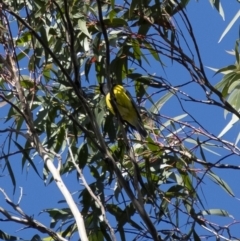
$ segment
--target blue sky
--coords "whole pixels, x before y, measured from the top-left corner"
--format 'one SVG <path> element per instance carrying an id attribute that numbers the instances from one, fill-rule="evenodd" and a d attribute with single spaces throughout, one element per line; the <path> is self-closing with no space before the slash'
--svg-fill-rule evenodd
<path id="1" fill-rule="evenodd" d="M 236 23 L 230 31 L 219 44 L 218 41 L 222 33 L 226 27 L 238 10 L 240 5 L 236 0 L 221 1 L 225 12 L 225 20 L 224 22 L 216 10 L 211 7 L 210 3 L 206 0 L 197 2 L 191 1 L 186 11 L 193 26 L 194 31 L 200 50 L 201 55 L 205 66 L 219 68 L 234 63 L 234 57 L 229 55 L 224 51 L 233 49 L 235 45 L 235 41 L 238 37 L 238 33 L 239 24 Z M 27 214 L 44 223 L 49 221 L 46 214 L 38 215 L 40 211 L 46 208 L 65 207 L 65 204 L 57 204 L 58 201 L 63 199 L 54 182 L 46 186 L 43 182 L 35 173 L 31 167 L 27 173 L 26 168 L 22 171 L 20 157 L 14 157 L 11 162 L 17 181 L 17 187 L 16 192 L 13 196 L 13 188 L 10 179 L 6 170 L 1 174 L 0 187 L 4 189 L 11 199 L 17 202 L 19 198 L 20 191 L 19 187 L 23 187 L 23 194 L 20 206 Z M 213 133 L 218 135 L 230 119 L 230 115 L 225 120 L 222 109 L 194 103 L 186 103 L 189 112 Z M 210 181 L 207 181 L 203 188 L 203 193 L 207 201 L 205 205 L 208 208 L 220 208 L 225 209 L 231 213 L 236 219 L 240 220 L 240 208 L 239 201 L 229 196 L 225 192 Z M 240 197 L 240 188 L 239 190 L 240 176 L 238 171 L 226 170 L 215 170 L 213 171 L 223 178 L 230 186 L 237 197 Z M 13 235 L 24 237 L 26 239 L 30 239 L 32 235 L 38 233 L 29 229 L 15 232 L 22 227 L 15 224 L 1 223 L 1 229 Z M 188 78 L 183 70 L 175 65 L 171 66 L 171 62 L 167 64 L 175 71 L 167 71 L 166 75 L 162 74 L 164 78 L 171 80 L 174 86 Z M 162 108 L 161 113 L 172 117 L 182 114 L 182 110 L 176 107 L 174 100 L 170 100 L 168 104 Z M 70 191 L 74 192 L 80 189 L 76 181 L 77 178 L 75 172 L 68 175 L 64 175 L 64 179 Z M 238 122 L 224 137 L 229 141 L 234 142 L 239 130 Z M 215 84 L 221 79 L 221 75 L 214 76 L 214 72 L 206 68 L 207 75 L 211 83 Z M 201 90 L 195 85 L 185 89 L 186 92 L 191 93 Z M 36 157 L 34 162 L 38 169 L 42 171 L 43 162 Z M 211 217 L 212 221 L 227 223 L 226 220 L 230 222 L 232 220 L 216 217 Z M 149 72 L 153 73 L 159 71 L 159 66 L 155 66 L 154 62 Z M 239 165 L 238 159 L 235 157 L 226 161 L 229 163 Z M 7 106 L 2 108 L 1 119 L 7 114 Z M 6 205 L 1 197 L 0 205 L 10 211 L 10 207 Z M 240 229 L 235 229 L 235 235 L 240 238 Z M 209 155 L 210 161 L 215 156 Z M 203 93 L 199 93 L 199 97 L 203 97 Z M 1 166 L 5 163 L 2 161 Z M 6 127 L 9 127 L 7 122 Z"/>

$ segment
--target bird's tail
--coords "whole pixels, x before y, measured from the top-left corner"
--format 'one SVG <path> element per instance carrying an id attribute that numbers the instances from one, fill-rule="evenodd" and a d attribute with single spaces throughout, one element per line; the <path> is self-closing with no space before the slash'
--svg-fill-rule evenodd
<path id="1" fill-rule="evenodd" d="M 148 134 L 143 125 L 139 120 L 134 127 L 135 127 L 135 128 L 139 133 L 142 137 L 146 138 L 146 137 Z"/>

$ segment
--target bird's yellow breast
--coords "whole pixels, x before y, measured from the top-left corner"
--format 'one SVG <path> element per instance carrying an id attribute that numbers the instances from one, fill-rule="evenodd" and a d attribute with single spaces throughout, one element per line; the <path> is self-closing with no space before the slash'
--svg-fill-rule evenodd
<path id="1" fill-rule="evenodd" d="M 136 111 L 129 96 L 126 93 L 123 87 L 119 85 L 118 85 L 114 87 L 113 91 L 115 99 L 116 106 L 122 119 L 134 126 L 136 124 L 134 123 L 138 121 L 138 116 Z M 109 92 L 106 96 L 106 104 L 109 110 L 115 115 L 114 108 L 113 108 L 110 94 Z"/>

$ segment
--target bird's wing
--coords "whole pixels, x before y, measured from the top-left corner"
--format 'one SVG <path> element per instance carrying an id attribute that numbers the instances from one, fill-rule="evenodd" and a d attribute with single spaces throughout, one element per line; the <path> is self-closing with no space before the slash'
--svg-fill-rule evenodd
<path id="1" fill-rule="evenodd" d="M 119 111 L 123 118 L 126 117 L 126 118 L 130 115 L 131 115 L 132 110 L 133 108 L 131 100 L 128 95 L 126 95 L 125 91 L 118 91 L 120 92 L 115 92 L 115 94 L 117 106 L 119 109 Z"/>
<path id="2" fill-rule="evenodd" d="M 132 127 L 138 131 L 141 136 L 145 138 L 147 135 L 147 133 L 142 122 L 142 121 L 139 111 L 138 107 L 134 101 L 130 93 L 126 90 L 125 91 L 125 92 L 127 96 L 130 100 L 130 102 L 135 112 L 136 117 L 135 119 L 131 119 L 131 118 L 127 121 L 132 125 Z M 131 114 L 129 115 L 131 116 Z"/>
<path id="3" fill-rule="evenodd" d="M 125 92 L 129 99 L 130 99 L 133 106 L 136 111 L 138 117 L 141 121 L 141 118 L 138 107 L 132 97 L 128 90 L 125 90 Z"/>

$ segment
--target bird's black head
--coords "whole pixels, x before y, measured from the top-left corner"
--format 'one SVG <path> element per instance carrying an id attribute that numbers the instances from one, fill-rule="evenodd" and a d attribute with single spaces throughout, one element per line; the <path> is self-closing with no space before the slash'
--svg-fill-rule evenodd
<path id="1" fill-rule="evenodd" d="M 109 92 L 109 90 L 107 84 L 108 83 L 101 83 L 100 86 L 100 92 L 104 95 L 106 96 Z"/>

